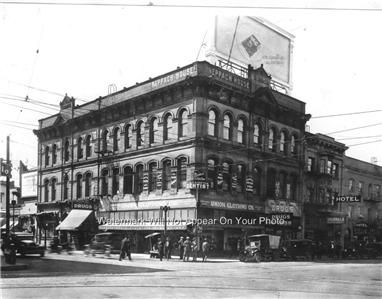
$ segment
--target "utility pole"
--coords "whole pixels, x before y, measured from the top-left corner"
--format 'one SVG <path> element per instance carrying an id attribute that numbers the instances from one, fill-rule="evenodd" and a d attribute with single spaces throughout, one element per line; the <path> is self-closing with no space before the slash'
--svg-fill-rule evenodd
<path id="1" fill-rule="evenodd" d="M 5 172 L 6 176 L 6 235 L 7 239 L 9 237 L 10 223 L 10 183 L 11 169 L 9 148 L 10 144 L 10 138 L 8 134 L 7 138 L 6 151 L 6 168 Z"/>

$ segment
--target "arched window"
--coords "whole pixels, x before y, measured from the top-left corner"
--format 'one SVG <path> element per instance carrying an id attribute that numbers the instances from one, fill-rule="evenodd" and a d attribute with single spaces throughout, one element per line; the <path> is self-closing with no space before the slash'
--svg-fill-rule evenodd
<path id="1" fill-rule="evenodd" d="M 275 151 L 276 147 L 275 136 L 275 131 L 272 127 L 269 131 L 268 142 L 268 149 L 273 150 L 271 151 Z"/>
<path id="2" fill-rule="evenodd" d="M 255 168 L 254 169 L 254 193 L 258 195 L 262 194 L 261 193 L 261 169 L 257 167 Z"/>
<path id="3" fill-rule="evenodd" d="M 208 135 L 213 136 L 217 136 L 217 131 L 216 116 L 216 112 L 214 110 L 210 110 L 209 112 L 208 121 Z"/>
<path id="4" fill-rule="evenodd" d="M 83 141 L 82 137 L 79 137 L 77 141 L 77 157 L 78 159 L 82 159 L 83 157 L 83 149 L 82 145 Z"/>
<path id="5" fill-rule="evenodd" d="M 280 152 L 285 153 L 286 153 L 285 142 L 286 137 L 285 132 L 281 132 L 280 137 Z"/>
<path id="6" fill-rule="evenodd" d="M 172 116 L 171 114 L 167 114 L 164 119 L 164 140 L 168 140 L 172 138 L 173 137 L 172 120 Z"/>
<path id="7" fill-rule="evenodd" d="M 163 162 L 163 166 L 162 181 L 162 186 L 163 190 L 170 190 L 171 188 L 171 161 L 169 160 L 167 160 Z"/>
<path id="8" fill-rule="evenodd" d="M 223 128 L 223 138 L 227 140 L 231 140 L 232 134 L 232 121 L 230 115 L 226 114 L 224 115 Z"/>
<path id="9" fill-rule="evenodd" d="M 116 127 L 113 132 L 113 150 L 114 152 L 118 152 L 119 150 L 119 139 L 120 141 L 119 137 L 120 137 L 119 131 L 120 131 L 119 127 Z"/>
<path id="10" fill-rule="evenodd" d="M 67 174 L 64 175 L 63 186 L 64 184 L 63 189 L 63 199 L 68 199 L 69 183 L 69 178 Z"/>
<path id="11" fill-rule="evenodd" d="M 158 119 L 157 118 L 153 118 L 151 121 L 150 126 L 150 144 L 151 144 L 155 143 L 159 141 L 158 123 Z"/>
<path id="12" fill-rule="evenodd" d="M 238 164 L 237 167 L 237 186 L 236 191 L 239 192 L 244 192 L 245 188 L 246 174 L 246 168 L 244 164 Z"/>
<path id="13" fill-rule="evenodd" d="M 144 123 L 145 122 L 141 121 L 137 124 L 137 131 L 136 129 L 137 139 L 137 146 L 143 146 L 144 144 Z"/>
<path id="14" fill-rule="evenodd" d="M 69 145 L 70 146 L 69 140 L 67 140 L 65 141 L 64 150 L 64 160 L 65 162 L 69 161 L 70 153 Z"/>
<path id="15" fill-rule="evenodd" d="M 348 191 L 351 193 L 355 192 L 354 191 L 354 183 L 355 185 L 354 179 L 349 179 Z"/>
<path id="16" fill-rule="evenodd" d="M 275 196 L 276 180 L 276 173 L 275 169 L 271 168 L 269 168 L 267 174 L 267 182 L 266 180 L 267 186 L 267 195 L 271 197 L 273 197 Z"/>
<path id="17" fill-rule="evenodd" d="M 132 194 L 133 192 L 133 172 L 131 167 L 125 167 L 123 173 L 124 177 L 123 182 L 124 182 L 123 189 L 124 194 Z"/>
<path id="18" fill-rule="evenodd" d="M 112 195 L 117 195 L 119 190 L 119 168 L 113 168 L 112 173 Z"/>
<path id="19" fill-rule="evenodd" d="M 296 147 L 296 139 L 295 135 L 293 135 L 291 136 L 290 145 L 290 150 L 292 154 L 293 152 L 293 154 L 297 152 Z"/>
<path id="20" fill-rule="evenodd" d="M 232 175 L 232 169 L 231 165 L 227 162 L 225 162 L 222 164 L 223 176 L 223 190 L 226 191 L 231 191 L 232 187 L 232 179 L 231 181 Z"/>
<path id="21" fill-rule="evenodd" d="M 368 198 L 371 199 L 373 198 L 373 195 L 372 184 L 369 184 L 368 187 Z"/>
<path id="22" fill-rule="evenodd" d="M 104 152 L 107 152 L 108 150 L 108 144 L 109 134 L 108 130 L 106 130 L 103 132 L 102 139 L 102 148 Z"/>
<path id="23" fill-rule="evenodd" d="M 177 162 L 177 188 L 180 189 L 184 189 L 186 188 L 187 174 L 187 159 L 184 157 L 180 158 L 179 158 Z"/>
<path id="24" fill-rule="evenodd" d="M 137 194 L 141 194 L 143 191 L 143 166 L 144 165 L 140 164 L 136 166 L 136 170 L 137 184 Z"/>
<path id="25" fill-rule="evenodd" d="M 155 162 L 153 162 L 149 164 L 149 166 L 148 171 L 149 169 L 148 178 L 149 179 L 148 186 L 149 192 L 154 192 L 156 191 L 157 179 L 156 181 L 157 169 L 157 163 Z"/>
<path id="26" fill-rule="evenodd" d="M 237 135 L 237 142 L 242 143 L 243 145 L 245 136 L 244 131 L 244 121 L 241 119 L 238 120 Z"/>
<path id="27" fill-rule="evenodd" d="M 92 177 L 91 173 L 88 172 L 85 177 L 85 197 L 89 197 L 91 194 L 91 181 Z"/>
<path id="28" fill-rule="evenodd" d="M 44 202 L 48 202 L 49 200 L 49 181 L 47 178 L 44 182 Z"/>
<path id="29" fill-rule="evenodd" d="M 103 195 L 107 195 L 108 193 L 108 169 L 103 169 L 101 173 L 101 194 Z"/>
<path id="30" fill-rule="evenodd" d="M 124 137 L 125 137 L 124 141 L 124 145 L 125 149 L 127 149 L 131 147 L 130 137 L 131 135 L 131 125 L 129 124 L 128 123 L 125 127 L 125 132 Z"/>
<path id="31" fill-rule="evenodd" d="M 261 130 L 259 125 L 257 124 L 255 124 L 254 127 L 254 131 L 253 140 L 254 144 L 261 144 Z"/>
<path id="32" fill-rule="evenodd" d="M 183 109 L 180 113 L 179 120 L 179 137 L 183 137 L 187 136 L 189 132 L 188 131 L 188 115 L 187 110 Z"/>
<path id="33" fill-rule="evenodd" d="M 83 180 L 82 174 L 78 174 L 77 177 L 76 181 L 77 185 L 77 199 L 78 199 L 82 198 L 83 194 L 82 193 L 82 178 Z"/>
<path id="34" fill-rule="evenodd" d="M 53 144 L 52 149 L 52 163 L 53 165 L 57 163 L 57 145 L 55 144 Z"/>
<path id="35" fill-rule="evenodd" d="M 87 135 L 85 142 L 85 152 L 86 158 L 89 158 L 91 155 L 91 135 Z"/>
<path id="36" fill-rule="evenodd" d="M 208 166 L 208 173 L 207 171 L 208 180 L 210 183 L 210 188 L 212 189 L 216 189 L 217 183 L 216 185 L 217 177 L 217 168 L 216 170 L 217 163 L 215 159 L 210 158 L 207 162 Z"/>
<path id="37" fill-rule="evenodd" d="M 280 175 L 280 197 L 282 198 L 286 198 L 287 194 L 287 174 L 285 172 L 281 172 Z"/>
<path id="38" fill-rule="evenodd" d="M 45 149 L 45 166 L 49 166 L 50 159 L 49 158 L 49 150 L 50 152 L 49 146 L 46 146 Z"/>
<path id="39" fill-rule="evenodd" d="M 54 201 L 56 200 L 56 191 L 57 181 L 54 177 L 51 181 L 51 200 Z"/>

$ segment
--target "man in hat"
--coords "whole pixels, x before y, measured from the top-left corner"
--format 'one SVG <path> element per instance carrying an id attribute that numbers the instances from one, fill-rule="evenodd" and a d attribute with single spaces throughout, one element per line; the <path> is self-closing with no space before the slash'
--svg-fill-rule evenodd
<path id="1" fill-rule="evenodd" d="M 203 262 L 207 261 L 207 257 L 209 249 L 209 244 L 207 238 L 204 238 L 204 240 L 202 244 L 202 252 Z"/>
<path id="2" fill-rule="evenodd" d="M 123 261 L 121 260 L 125 258 L 126 255 L 128 257 L 130 261 L 132 260 L 131 257 L 131 245 L 130 240 L 126 234 L 121 242 L 121 246 L 120 255 L 119 261 Z"/>
<path id="3" fill-rule="evenodd" d="M 183 259 L 184 251 L 184 240 L 183 236 L 181 236 L 179 241 L 178 242 L 179 252 L 181 261 Z"/>
<path id="4" fill-rule="evenodd" d="M 191 244 L 190 237 L 186 237 L 186 239 L 183 244 L 184 244 L 184 252 L 183 261 L 185 262 L 186 260 L 189 261 L 189 259 L 191 251 Z"/>
<path id="5" fill-rule="evenodd" d="M 159 255 L 160 261 L 162 261 L 164 253 L 164 248 L 163 243 L 161 239 L 162 238 L 158 238 L 157 246 Z"/>

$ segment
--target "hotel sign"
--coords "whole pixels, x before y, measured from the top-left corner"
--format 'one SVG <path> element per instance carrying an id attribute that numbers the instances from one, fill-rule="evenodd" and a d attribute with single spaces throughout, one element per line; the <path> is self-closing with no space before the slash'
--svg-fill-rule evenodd
<path id="1" fill-rule="evenodd" d="M 361 202 L 361 196 L 359 195 L 355 196 L 336 196 L 334 200 L 336 203 L 343 202 Z"/>

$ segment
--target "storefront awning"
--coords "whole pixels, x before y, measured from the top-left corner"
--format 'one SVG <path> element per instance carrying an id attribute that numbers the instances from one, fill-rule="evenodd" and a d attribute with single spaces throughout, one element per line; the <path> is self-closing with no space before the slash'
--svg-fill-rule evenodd
<path id="1" fill-rule="evenodd" d="M 143 223 L 140 223 L 136 224 L 108 224 L 100 225 L 99 228 L 101 230 L 110 230 L 139 231 L 149 231 L 153 230 L 160 231 L 164 230 L 164 225 L 158 224 L 160 225 L 147 224 Z M 172 225 L 167 225 L 166 229 L 170 231 L 173 230 L 186 230 L 188 225 L 184 224 L 174 224 Z"/>
<path id="2" fill-rule="evenodd" d="M 63 221 L 63 222 L 56 227 L 56 230 L 62 230 L 73 231 L 78 229 L 82 224 L 89 216 L 92 212 L 92 210 L 83 210 L 73 209 Z"/>
<path id="3" fill-rule="evenodd" d="M 10 220 L 9 225 L 10 229 L 11 228 L 18 225 L 18 220 L 15 220 L 14 224 L 12 220 Z M 6 228 L 6 224 L 5 224 L 0 228 L 3 230 L 7 229 Z"/>

